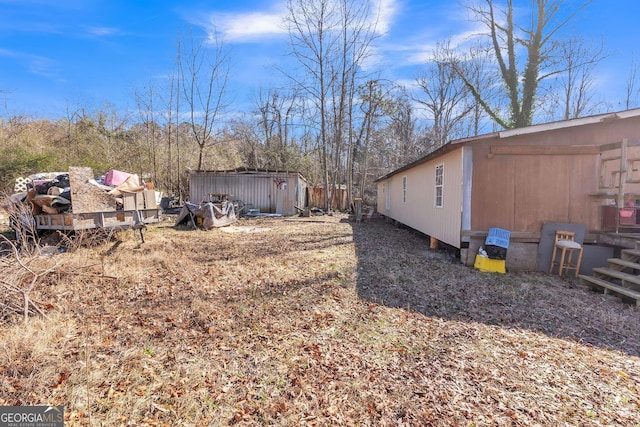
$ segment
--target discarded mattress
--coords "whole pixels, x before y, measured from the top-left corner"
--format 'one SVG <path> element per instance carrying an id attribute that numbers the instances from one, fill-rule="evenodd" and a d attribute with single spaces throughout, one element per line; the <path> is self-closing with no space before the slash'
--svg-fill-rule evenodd
<path id="1" fill-rule="evenodd" d="M 233 223 L 237 220 L 233 204 L 229 203 L 220 208 L 210 202 L 199 205 L 193 203 L 187 202 L 183 206 L 176 219 L 175 225 L 186 223 L 196 227 L 201 227 L 207 230 L 216 227 L 221 227 L 229 225 Z"/>

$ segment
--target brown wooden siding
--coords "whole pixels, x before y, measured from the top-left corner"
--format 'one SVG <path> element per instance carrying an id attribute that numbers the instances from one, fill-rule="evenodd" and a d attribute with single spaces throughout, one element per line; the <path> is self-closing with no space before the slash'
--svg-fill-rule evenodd
<path id="1" fill-rule="evenodd" d="M 589 229 L 597 229 L 599 225 L 599 201 L 589 195 L 598 191 L 598 155 L 593 154 L 575 155 L 497 155 L 487 157 L 489 147 L 474 146 L 474 166 L 471 226 L 473 230 L 486 230 L 492 227 L 505 228 L 514 231 L 540 231 L 544 222 L 562 222 L 585 223 Z"/>
<path id="2" fill-rule="evenodd" d="M 307 196 L 309 207 L 316 207 L 324 209 L 325 208 L 324 191 L 324 187 L 315 186 L 317 187 L 308 187 L 307 190 L 308 195 Z M 347 202 L 347 192 L 346 188 L 337 188 L 333 191 L 332 204 L 332 209 L 334 210 L 345 211 L 350 209 Z"/>
<path id="3" fill-rule="evenodd" d="M 601 206 L 603 201 L 592 196 L 600 189 L 600 146 L 621 141 L 624 137 L 636 142 L 640 137 L 640 118 L 634 118 L 623 121 L 614 121 L 511 137 L 504 139 L 494 138 L 473 143 L 473 188 L 471 202 L 472 217 L 471 230 L 486 230 L 492 227 L 499 227 L 520 232 L 539 232 L 544 222 L 586 223 L 588 230 L 601 230 Z M 630 185 L 627 191 L 640 191 L 639 185 Z M 609 156 L 619 151 L 613 150 Z"/>
<path id="4" fill-rule="evenodd" d="M 630 144 L 629 156 L 640 158 L 640 117 L 624 113 L 625 118 L 604 117 L 599 121 L 590 123 L 586 120 L 573 126 L 561 123 L 485 135 L 473 139 L 461 140 L 449 145 L 446 151 L 436 152 L 420 161 L 400 169 L 378 181 L 378 211 L 390 217 L 430 235 L 447 237 L 442 241 L 459 246 L 450 230 L 455 222 L 463 237 L 475 232 L 484 232 L 493 227 L 504 228 L 521 235 L 539 236 L 544 222 L 581 223 L 587 226 L 588 231 L 602 230 L 602 206 L 612 201 L 593 196 L 601 189 L 601 180 L 610 185 L 615 179 L 615 171 L 620 169 L 619 163 L 611 162 L 604 177 L 600 173 L 603 158 L 619 155 L 620 150 L 609 148 L 626 138 Z M 446 206 L 438 211 L 433 209 L 433 193 L 426 187 L 418 194 L 413 193 L 416 181 L 430 185 L 434 165 L 451 160 L 459 152 L 459 159 L 464 168 L 456 183 L 452 182 L 451 169 L 445 166 L 445 188 L 462 187 L 461 203 Z M 402 204 L 402 176 L 408 176 L 410 201 Z M 640 183 L 626 185 L 625 192 L 640 194 Z M 640 159 L 629 173 L 635 179 L 640 180 Z M 385 205 L 388 196 L 390 201 L 390 209 Z M 464 209 L 464 216 L 460 216 L 460 209 Z"/>

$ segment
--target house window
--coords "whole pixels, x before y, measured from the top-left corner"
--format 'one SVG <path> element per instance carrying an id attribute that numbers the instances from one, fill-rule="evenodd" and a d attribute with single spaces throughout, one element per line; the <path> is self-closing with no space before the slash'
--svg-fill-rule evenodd
<path id="1" fill-rule="evenodd" d="M 392 210 L 391 209 L 391 201 L 390 186 L 388 181 L 384 183 L 385 199 L 385 209 L 388 211 Z"/>
<path id="2" fill-rule="evenodd" d="M 443 207 L 443 187 L 444 169 L 444 165 L 442 164 L 435 167 L 435 207 Z"/>
<path id="3" fill-rule="evenodd" d="M 407 177 L 405 176 L 404 175 L 402 179 L 403 193 L 402 197 L 403 203 L 404 204 L 406 204 L 407 196 Z"/>

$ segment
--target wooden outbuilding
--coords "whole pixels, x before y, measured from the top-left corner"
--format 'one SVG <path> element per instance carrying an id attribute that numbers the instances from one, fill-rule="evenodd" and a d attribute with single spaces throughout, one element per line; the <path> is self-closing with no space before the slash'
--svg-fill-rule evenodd
<path id="1" fill-rule="evenodd" d="M 541 251 L 545 223 L 585 227 L 585 270 L 611 256 L 614 246 L 606 241 L 615 232 L 640 230 L 640 213 L 634 211 L 640 208 L 640 108 L 498 132 L 452 141 L 433 152 L 376 180 L 377 186 L 377 212 L 460 250 L 461 260 L 468 265 L 473 265 L 475 256 L 491 228 L 496 227 L 511 231 L 511 241 L 506 262 L 511 270 L 543 270 L 550 264 L 540 257 L 551 257 Z"/>
<path id="2" fill-rule="evenodd" d="M 332 210 L 345 211 L 349 209 L 346 185 L 337 185 L 332 192 L 332 197 L 331 206 Z M 307 199 L 309 207 L 314 207 L 325 208 L 325 190 L 323 186 L 309 186 L 307 190 L 308 192 Z"/>
<path id="3" fill-rule="evenodd" d="M 293 215 L 297 213 L 296 207 L 301 208 L 307 207 L 306 196 L 307 184 L 306 180 L 299 172 L 258 169 L 239 168 L 230 170 L 191 171 L 189 175 L 189 195 L 191 203 L 199 203 L 215 201 L 221 197 L 227 198 L 231 201 L 242 201 L 246 211 L 250 209 L 256 209 L 261 213 L 268 213 L 286 215 Z"/>

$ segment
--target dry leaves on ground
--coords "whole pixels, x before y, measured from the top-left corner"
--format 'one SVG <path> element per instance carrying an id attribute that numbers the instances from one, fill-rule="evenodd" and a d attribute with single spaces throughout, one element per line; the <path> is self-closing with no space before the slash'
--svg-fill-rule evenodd
<path id="1" fill-rule="evenodd" d="M 37 287 L 33 299 L 41 303 L 49 318 L 32 317 L 27 325 L 9 316 L 1 328 L 0 405 L 64 404 L 67 425 L 205 426 L 210 425 L 566 425 L 638 425 L 640 410 L 640 310 L 547 274 L 486 274 L 462 265 L 445 252 L 431 251 L 423 237 L 379 220 L 354 224 L 342 216 L 309 218 L 259 218 L 240 221 L 228 230 L 194 231 L 162 225 L 148 229 L 142 246 L 131 232 L 120 233 L 114 241 L 55 256 L 59 268 Z"/>

